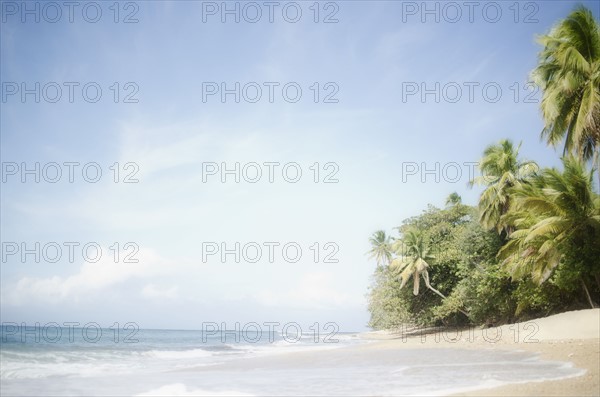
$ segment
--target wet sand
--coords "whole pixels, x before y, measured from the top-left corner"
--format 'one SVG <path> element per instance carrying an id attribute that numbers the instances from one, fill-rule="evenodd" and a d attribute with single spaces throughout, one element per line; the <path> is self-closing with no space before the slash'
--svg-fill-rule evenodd
<path id="1" fill-rule="evenodd" d="M 538 353 L 541 359 L 555 361 L 570 362 L 575 367 L 585 370 L 585 375 L 559 380 L 553 380 L 507 385 L 489 389 L 482 389 L 454 395 L 470 396 L 600 396 L 600 308 L 563 313 L 545 318 L 494 328 L 474 328 L 458 331 L 450 331 L 404 337 L 396 333 L 378 332 L 363 334 L 364 338 L 379 340 L 370 348 L 385 349 L 395 349 L 411 347 L 436 348 L 444 348 L 453 347 L 458 348 L 520 350 Z"/>

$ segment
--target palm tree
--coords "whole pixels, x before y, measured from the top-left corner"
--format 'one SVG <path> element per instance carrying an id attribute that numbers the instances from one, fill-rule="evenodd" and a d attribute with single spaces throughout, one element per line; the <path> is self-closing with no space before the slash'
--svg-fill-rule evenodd
<path id="1" fill-rule="evenodd" d="M 454 192 L 447 197 L 445 205 L 446 204 L 447 207 L 451 207 L 462 204 L 462 199 L 460 195 L 458 193 Z"/>
<path id="2" fill-rule="evenodd" d="M 531 183 L 522 185 L 512 190 L 514 201 L 510 212 L 504 216 L 504 221 L 517 229 L 511 234 L 509 242 L 500 250 L 499 255 L 510 274 L 516 279 L 530 274 L 533 280 L 540 284 L 546 281 L 561 262 L 565 261 L 567 253 L 571 255 L 570 261 L 582 261 L 588 270 L 587 274 L 595 277 L 600 288 L 600 196 L 594 193 L 592 187 L 592 172 L 588 172 L 581 161 L 572 157 L 564 157 L 563 161 L 564 169 L 562 173 L 555 169 L 546 169 L 532 179 Z M 582 275 L 581 283 L 590 304 L 594 305 Z"/>
<path id="3" fill-rule="evenodd" d="M 497 144 L 488 146 L 484 152 L 484 156 L 478 164 L 482 175 L 475 178 L 469 182 L 471 187 L 475 184 L 487 186 L 480 196 L 479 205 L 480 221 L 484 228 L 491 230 L 495 228 L 499 234 L 505 233 L 507 237 L 511 230 L 501 221 L 501 217 L 508 211 L 510 204 L 510 198 L 509 189 L 525 182 L 537 171 L 537 163 L 530 161 L 519 161 L 518 156 L 520 145 L 515 149 L 511 140 L 504 139 Z"/>
<path id="4" fill-rule="evenodd" d="M 549 144 L 556 146 L 564 140 L 564 155 L 574 154 L 584 161 L 594 157 L 593 162 L 600 167 L 599 151 L 600 147 L 600 26 L 593 16 L 591 10 L 579 5 L 570 15 L 553 27 L 549 34 L 542 36 L 537 40 L 544 48 L 539 54 L 538 66 L 532 71 L 532 79 L 543 91 L 541 109 L 545 124 L 542 134 Z"/>
<path id="5" fill-rule="evenodd" d="M 413 278 L 413 295 L 418 295 L 420 287 L 420 277 L 423 277 L 426 287 L 444 299 L 447 297 L 430 285 L 428 269 L 429 265 L 427 261 L 433 259 L 429 248 L 420 232 L 409 230 L 404 235 L 402 240 L 396 240 L 401 243 L 405 252 L 391 262 L 390 267 L 392 271 L 400 276 L 401 280 L 400 289 L 404 286 L 411 277 Z M 468 315 L 465 311 L 459 309 L 463 314 Z"/>
<path id="6" fill-rule="evenodd" d="M 392 253 L 391 246 L 390 237 L 386 235 L 386 232 L 382 230 L 377 230 L 379 231 L 374 232 L 369 239 L 371 245 L 371 249 L 368 253 L 370 258 L 374 258 L 376 261 L 378 267 L 388 266 L 392 259 Z"/>

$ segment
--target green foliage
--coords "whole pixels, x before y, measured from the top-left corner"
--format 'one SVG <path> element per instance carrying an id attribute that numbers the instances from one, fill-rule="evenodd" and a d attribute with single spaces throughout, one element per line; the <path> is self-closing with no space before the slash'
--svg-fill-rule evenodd
<path id="1" fill-rule="evenodd" d="M 396 256 L 389 267 L 378 266 L 369 296 L 372 328 L 395 328 L 407 323 L 424 326 L 474 324 L 494 325 L 545 315 L 565 309 L 585 307 L 600 295 L 600 198 L 592 189 L 592 176 L 579 161 L 569 158 L 564 160 L 564 171 L 545 169 L 531 177 L 527 182 L 516 185 L 508 191 L 511 196 L 511 207 L 502 219 L 509 228 L 514 230 L 505 244 L 505 238 L 486 228 L 479 222 L 478 208 L 457 203 L 442 210 L 431 206 L 420 215 L 407 219 L 397 229 L 401 235 L 390 245 Z M 413 284 L 413 289 L 402 287 L 411 279 L 425 279 L 427 287 L 419 293 L 418 284 Z"/>
<path id="2" fill-rule="evenodd" d="M 400 238 L 396 239 L 394 246 L 398 257 L 394 260 L 401 264 L 415 264 L 404 276 L 414 277 L 416 272 L 428 272 L 431 289 L 425 289 L 415 297 L 409 288 L 400 288 L 402 284 L 402 274 L 409 266 L 402 267 L 400 275 L 392 270 L 378 269 L 374 277 L 374 282 L 369 295 L 371 318 L 370 326 L 377 328 L 395 327 L 406 322 L 425 326 L 440 324 L 463 324 L 472 322 L 470 311 L 474 309 L 477 315 L 476 322 L 482 316 L 477 313 L 488 310 L 496 313 L 498 305 L 486 306 L 473 294 L 478 281 L 487 274 L 482 266 L 492 263 L 496 264 L 495 256 L 501 241 L 496 233 L 484 230 L 477 220 L 477 209 L 458 203 L 443 210 L 431 206 L 421 215 L 404 221 L 403 225 L 397 228 L 400 232 Z M 414 257 L 425 259 L 426 268 L 419 270 L 416 264 L 421 262 L 405 260 Z"/>
<path id="3" fill-rule="evenodd" d="M 471 316 L 471 321 L 476 324 L 481 324 L 496 325 L 512 321 L 516 304 L 512 295 L 516 286 L 510 279 L 507 273 L 495 262 L 488 262 L 481 265 L 473 275 L 472 277 L 466 278 L 464 282 L 467 286 L 470 298 L 468 304 Z"/>
<path id="4" fill-rule="evenodd" d="M 373 277 L 373 284 L 368 293 L 369 309 L 371 316 L 369 326 L 375 329 L 392 329 L 397 328 L 404 324 L 412 323 L 411 314 L 409 310 L 410 301 L 402 297 L 402 293 L 399 287 L 400 283 L 396 278 L 391 277 L 387 268 L 378 267 Z"/>
<path id="5" fill-rule="evenodd" d="M 371 236 L 369 240 L 372 249 L 368 253 L 370 258 L 372 258 L 376 260 L 378 266 L 384 266 L 388 265 L 391 261 L 392 257 L 390 237 L 382 230 L 378 230 Z"/>
<path id="6" fill-rule="evenodd" d="M 514 296 L 516 303 L 515 315 L 521 318 L 526 319 L 535 317 L 548 315 L 562 306 L 564 307 L 564 302 L 561 301 L 561 289 L 551 283 L 547 283 L 541 286 L 529 278 L 527 278 L 518 283 L 516 290 L 514 292 Z"/>
<path id="7" fill-rule="evenodd" d="M 513 204 L 510 210 L 504 217 L 505 222 L 512 225 L 515 230 L 507 244 L 501 249 L 499 254 L 511 275 L 515 277 L 531 276 L 535 282 L 541 283 L 547 280 L 558 266 L 568 260 L 567 264 L 575 269 L 582 269 L 578 272 L 582 278 L 596 275 L 600 266 L 600 209 L 598 197 L 592 190 L 592 172 L 587 172 L 582 162 L 567 156 L 563 160 L 564 172 L 553 169 L 546 169 L 532 179 L 530 183 L 512 189 Z"/>
<path id="8" fill-rule="evenodd" d="M 380 231 L 371 237 L 372 253 L 378 264 L 369 294 L 370 326 L 377 329 L 394 328 L 406 323 L 425 326 L 462 324 L 466 323 L 494 325 L 597 304 L 600 297 L 600 197 L 592 187 L 593 171 L 588 171 L 584 162 L 594 157 L 600 172 L 600 27 L 589 10 L 580 6 L 539 40 L 543 47 L 532 77 L 543 90 L 541 108 L 545 124 L 542 135 L 553 146 L 564 142 L 564 152 L 577 155 L 563 158 L 563 170 L 551 169 L 538 170 L 536 163 L 518 160 L 518 151 L 508 139 L 486 148 L 479 167 L 483 175 L 470 182 L 485 186 L 477 208 L 465 206 L 457 192 L 447 196 L 445 210 L 430 206 L 421 215 L 407 219 L 397 229 L 401 236 L 393 240 Z M 428 288 L 419 294 L 420 277 Z M 413 278 L 413 291 L 402 286 Z"/>
<path id="9" fill-rule="evenodd" d="M 453 192 L 447 197 L 446 202 L 446 206 L 454 206 L 460 204 L 462 204 L 462 199 L 460 195 L 456 192 Z"/>
<path id="10" fill-rule="evenodd" d="M 564 143 L 564 154 L 577 154 L 580 159 L 590 159 L 595 151 L 597 157 L 600 144 L 600 26 L 593 16 L 591 11 L 580 5 L 566 18 L 562 20 L 546 35 L 539 37 L 538 41 L 543 46 L 536 69 L 532 73 L 532 78 L 543 91 L 541 107 L 545 125 L 542 135 L 549 144 L 556 145 Z"/>
<path id="11" fill-rule="evenodd" d="M 479 166 L 482 176 L 477 177 L 470 181 L 471 186 L 476 184 L 487 187 L 480 196 L 479 205 L 480 222 L 488 230 L 495 229 L 500 233 L 509 234 L 510 230 L 502 219 L 510 207 L 510 189 L 525 183 L 537 171 L 538 167 L 533 161 L 520 161 L 518 154 L 520 147 L 515 148 L 510 140 L 505 139 L 496 144 L 488 146 L 484 151 L 484 155 L 480 162 Z"/>
<path id="12" fill-rule="evenodd" d="M 389 267 L 377 267 L 368 296 L 371 317 L 369 326 L 375 329 L 393 329 L 405 324 L 424 326 L 477 324 L 496 325 L 545 315 L 562 310 L 585 307 L 586 298 L 580 287 L 583 274 L 593 296 L 599 296 L 593 272 L 598 261 L 600 245 L 581 247 L 565 255 L 547 282 L 539 286 L 529 275 L 513 280 L 507 269 L 496 257 L 502 243 L 501 237 L 493 231 L 486 231 L 478 221 L 477 208 L 459 205 L 440 210 L 431 206 L 420 216 L 408 219 L 398 229 L 406 233 L 418 231 L 431 249 L 427 263 L 431 283 L 446 299 L 425 288 L 415 297 L 412 288 L 401 288 L 402 280 L 398 273 Z M 410 248 L 404 247 L 404 254 L 409 254 Z"/>

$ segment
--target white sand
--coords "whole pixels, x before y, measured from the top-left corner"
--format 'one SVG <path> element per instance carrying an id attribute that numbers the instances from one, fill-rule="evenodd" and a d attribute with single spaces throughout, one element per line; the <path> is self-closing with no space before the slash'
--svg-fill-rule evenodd
<path id="1" fill-rule="evenodd" d="M 542 359 L 570 362 L 576 367 L 586 370 L 585 374 L 578 377 L 560 380 L 535 382 L 524 384 L 503 386 L 494 389 L 480 390 L 458 395 L 478 396 L 600 396 L 600 309 L 590 309 L 562 313 L 544 318 L 494 328 L 482 329 L 478 328 L 463 332 L 459 338 L 454 338 L 455 332 L 422 336 L 414 336 L 403 340 L 398 333 L 375 332 L 363 334 L 364 338 L 379 340 L 370 347 L 385 349 L 399 349 L 411 347 L 446 348 L 450 347 L 463 348 L 486 348 L 510 350 L 525 350 L 539 353 Z"/>
<path id="2" fill-rule="evenodd" d="M 590 309 L 584 310 L 567 312 L 540 319 L 533 320 L 528 322 L 520 323 L 521 326 L 528 323 L 536 323 L 540 330 L 535 335 L 536 339 L 543 341 L 573 339 L 596 339 L 600 337 L 600 309 Z M 500 327 L 508 334 L 510 325 Z"/>

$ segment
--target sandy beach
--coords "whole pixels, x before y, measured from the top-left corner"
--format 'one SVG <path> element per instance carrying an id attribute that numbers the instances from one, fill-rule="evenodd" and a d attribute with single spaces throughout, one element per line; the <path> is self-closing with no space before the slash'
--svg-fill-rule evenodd
<path id="1" fill-rule="evenodd" d="M 87 344 L 76 344 L 72 349 L 56 348 L 52 345 L 17 346 L 10 351 L 3 350 L 2 372 L 2 393 L 8 395 L 75 395 L 208 396 L 220 395 L 287 396 L 311 395 L 318 396 L 407 396 L 440 395 L 589 396 L 600 395 L 599 358 L 600 309 L 563 313 L 545 318 L 494 328 L 473 328 L 457 330 L 431 330 L 409 336 L 393 332 L 338 333 L 329 344 L 322 340 L 314 341 L 314 335 L 305 335 L 296 344 L 285 341 L 254 343 L 224 343 L 219 336 L 207 345 L 200 344 L 198 331 L 141 330 L 139 338 L 147 342 L 116 351 L 113 343 L 107 341 L 93 349 L 86 349 Z M 88 376 L 78 376 L 84 370 Z M 33 358 L 24 362 L 23 356 Z M 179 341 L 179 346 L 173 344 L 173 340 Z"/>
<path id="2" fill-rule="evenodd" d="M 493 328 L 474 328 L 458 331 L 435 332 L 404 337 L 398 333 L 379 331 L 359 334 L 370 342 L 346 347 L 251 358 L 221 365 L 199 368 L 194 371 L 194 378 L 214 379 L 224 373 L 235 378 L 238 387 L 244 383 L 241 379 L 247 372 L 277 380 L 278 387 L 263 389 L 258 395 L 296 395 L 300 389 L 304 395 L 348 395 L 348 387 L 352 388 L 352 395 L 395 395 L 513 396 L 600 396 L 600 340 L 600 309 L 591 309 L 564 313 L 540 319 Z M 515 383 L 521 371 L 528 371 L 528 366 L 518 359 L 519 354 L 529 355 L 525 362 L 548 363 L 548 370 L 554 371 L 558 368 L 568 368 L 570 374 L 559 380 L 537 379 Z M 140 395 L 201 395 L 203 391 L 185 387 L 181 384 L 172 384 Z M 435 388 L 440 384 L 449 385 L 447 376 L 460 379 L 455 389 Z M 489 368 L 497 374 L 504 372 L 512 374 L 499 382 L 483 368 Z M 453 365 L 448 366 L 449 357 L 457 357 Z M 439 371 L 429 372 L 437 366 Z M 505 383 L 501 387 L 494 383 Z"/>
<path id="3" fill-rule="evenodd" d="M 383 332 L 364 333 L 363 337 L 378 340 L 367 347 L 371 349 L 398 349 L 419 347 L 424 348 L 459 348 L 503 350 L 518 350 L 539 353 L 539 359 L 572 363 L 574 367 L 585 370 L 584 375 L 558 380 L 543 380 L 521 384 L 514 384 L 493 388 L 460 393 L 454 395 L 471 396 L 600 396 L 600 309 L 591 309 L 563 313 L 545 318 L 494 328 L 473 328 L 457 332 L 449 331 L 403 337 L 398 334 Z"/>

